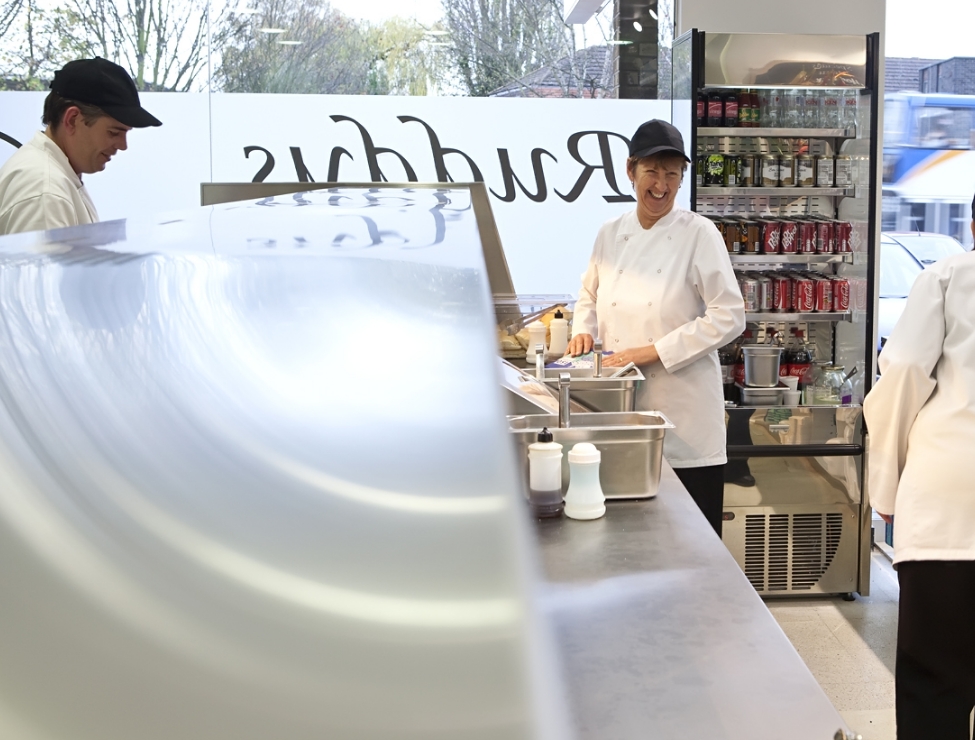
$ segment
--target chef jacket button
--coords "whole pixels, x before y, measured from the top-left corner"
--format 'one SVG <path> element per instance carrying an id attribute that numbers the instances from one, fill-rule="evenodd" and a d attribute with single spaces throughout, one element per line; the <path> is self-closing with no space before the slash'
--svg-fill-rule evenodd
<path id="1" fill-rule="evenodd" d="M 661 273 L 661 269 L 658 269 L 658 274 Z"/>
<path id="2" fill-rule="evenodd" d="M 652 343 L 654 341 L 652 337 L 647 340 Z"/>
<path id="3" fill-rule="evenodd" d="M 619 269 L 619 274 L 622 274 L 623 272 L 622 268 L 620 271 Z"/>
<path id="4" fill-rule="evenodd" d="M 624 241 L 628 240 L 629 237 L 628 236 L 624 236 Z"/>
<path id="5" fill-rule="evenodd" d="M 614 301 L 611 305 L 614 307 L 616 306 L 616 304 Z"/>
<path id="6" fill-rule="evenodd" d="M 652 302 L 648 302 L 648 306 L 652 306 Z"/>
<path id="7" fill-rule="evenodd" d="M 671 240 L 671 236 L 668 236 L 667 239 L 670 240 Z"/>
<path id="8" fill-rule="evenodd" d="M 614 340 L 617 344 L 619 341 L 618 337 L 617 339 Z"/>
<path id="9" fill-rule="evenodd" d="M 651 378 L 655 378 L 655 374 L 653 372 L 651 375 Z"/>

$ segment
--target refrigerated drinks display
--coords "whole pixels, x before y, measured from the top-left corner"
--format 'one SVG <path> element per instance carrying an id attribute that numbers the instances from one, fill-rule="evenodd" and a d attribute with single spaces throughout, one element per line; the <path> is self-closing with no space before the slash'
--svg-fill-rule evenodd
<path id="1" fill-rule="evenodd" d="M 719 353 L 725 366 L 728 445 L 723 539 L 753 585 L 762 595 L 869 594 L 870 511 L 864 491 L 865 435 L 862 424 L 862 398 L 872 380 L 873 349 L 874 258 L 877 238 L 878 66 L 879 35 L 727 34 L 693 29 L 674 42 L 673 119 L 693 154 L 695 177 L 690 178 L 689 208 L 713 220 L 725 243 L 745 300 L 747 326 L 745 334 Z M 765 343 L 782 346 L 779 392 L 749 390 L 739 373 L 743 346 Z M 845 393 L 859 373 L 858 392 Z"/>

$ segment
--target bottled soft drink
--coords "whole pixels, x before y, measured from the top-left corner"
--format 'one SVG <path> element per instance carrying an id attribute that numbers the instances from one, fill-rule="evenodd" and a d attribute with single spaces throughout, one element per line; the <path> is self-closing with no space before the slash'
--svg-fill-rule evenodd
<path id="1" fill-rule="evenodd" d="M 787 128 L 797 128 L 803 125 L 800 119 L 800 110 L 798 100 L 800 94 L 791 89 L 785 89 L 781 96 L 780 121 L 781 126 Z"/>
<path id="2" fill-rule="evenodd" d="M 751 108 L 751 117 L 749 125 L 753 128 L 757 128 L 762 125 L 762 112 L 758 102 L 758 92 L 748 92 L 748 107 Z"/>
<path id="3" fill-rule="evenodd" d="M 718 91 L 713 91 L 708 95 L 707 112 L 707 127 L 721 127 L 723 124 L 724 108 L 724 103 L 722 95 Z"/>
<path id="4" fill-rule="evenodd" d="M 771 90 L 764 90 L 759 94 L 761 103 L 760 124 L 762 127 L 775 128 L 780 127 L 781 94 L 779 90 L 769 89 Z"/>
<path id="5" fill-rule="evenodd" d="M 803 393 L 803 398 L 808 398 L 807 394 L 809 383 L 811 379 L 812 359 L 812 354 L 804 338 L 804 333 L 800 330 L 796 330 L 796 343 L 795 348 L 789 360 L 791 374 L 799 378 L 798 385 L 798 390 Z"/>
<path id="6" fill-rule="evenodd" d="M 724 126 L 729 127 L 739 127 L 739 106 L 737 93 L 729 93 L 724 98 Z"/>
<path id="7" fill-rule="evenodd" d="M 857 115 L 857 106 L 858 100 L 856 90 L 841 90 L 841 96 L 840 127 L 847 129 L 852 129 L 856 127 Z"/>
<path id="8" fill-rule="evenodd" d="M 724 397 L 725 401 L 737 402 L 737 389 L 735 385 L 735 374 L 736 358 L 739 348 L 737 341 L 719 349 L 718 354 L 719 362 L 721 369 Z"/>
<path id="9" fill-rule="evenodd" d="M 803 117 L 803 121 L 800 125 L 807 128 L 821 128 L 821 112 L 822 102 L 821 91 L 809 89 L 800 93 L 803 97 L 804 102 Z"/>
<path id="10" fill-rule="evenodd" d="M 696 122 L 699 127 L 706 125 L 707 115 L 707 97 L 705 93 L 701 92 L 697 93 L 696 106 Z"/>
<path id="11" fill-rule="evenodd" d="M 822 103 L 821 118 L 820 124 L 822 128 L 829 128 L 834 129 L 840 127 L 840 102 L 839 91 L 835 90 L 828 90 L 823 93 Z"/>

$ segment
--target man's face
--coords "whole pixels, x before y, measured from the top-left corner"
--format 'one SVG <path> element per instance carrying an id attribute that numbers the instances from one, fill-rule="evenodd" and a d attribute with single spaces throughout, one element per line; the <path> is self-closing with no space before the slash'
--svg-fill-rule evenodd
<path id="1" fill-rule="evenodd" d="M 683 160 L 679 157 L 652 157 L 639 160 L 631 169 L 629 173 L 634 186 L 638 213 L 654 222 L 672 210 L 682 179 L 682 166 Z"/>
<path id="2" fill-rule="evenodd" d="M 79 113 L 71 118 L 70 112 L 65 114 L 65 126 L 69 134 L 67 156 L 75 172 L 89 174 L 102 171 L 108 162 L 118 151 L 127 149 L 127 132 L 132 129 L 109 116 L 102 116 L 89 123 Z"/>

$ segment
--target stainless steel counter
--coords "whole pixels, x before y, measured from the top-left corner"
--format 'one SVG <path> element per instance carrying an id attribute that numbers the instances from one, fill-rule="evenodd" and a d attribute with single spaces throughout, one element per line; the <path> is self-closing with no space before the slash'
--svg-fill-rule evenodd
<path id="1" fill-rule="evenodd" d="M 546 581 L 538 588 L 539 600 L 554 622 L 579 739 L 651 738 L 701 740 L 829 740 L 844 723 L 723 544 L 717 538 L 666 462 L 657 498 L 646 502 L 608 502 L 606 517 L 595 521 L 539 520 L 536 526 Z"/>
<path id="2" fill-rule="evenodd" d="M 322 740 L 533 740 L 564 737 L 545 696 L 556 693 L 528 599 L 529 540 L 494 361 L 494 320 L 471 194 L 465 187 L 386 188 L 370 185 L 224 205 L 152 218 L 0 237 L 0 738 L 23 740 Z"/>

